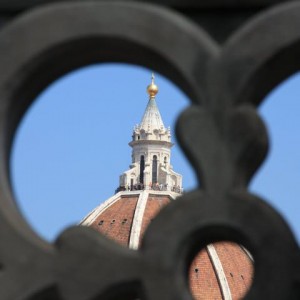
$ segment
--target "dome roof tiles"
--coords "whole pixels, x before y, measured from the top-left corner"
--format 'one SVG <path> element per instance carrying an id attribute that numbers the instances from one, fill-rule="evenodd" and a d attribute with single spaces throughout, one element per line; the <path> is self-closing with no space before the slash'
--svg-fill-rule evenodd
<path id="1" fill-rule="evenodd" d="M 129 242 L 130 233 L 133 220 L 133 216 L 137 204 L 138 196 L 134 196 L 128 197 L 122 197 L 112 204 L 109 208 L 99 213 L 97 216 L 89 226 L 94 229 L 111 238 L 115 241 L 125 246 L 128 246 Z"/>
<path id="2" fill-rule="evenodd" d="M 191 265 L 189 275 L 190 285 L 192 293 L 195 299 L 241 299 L 245 294 L 252 281 L 253 271 L 253 263 L 248 252 L 239 245 L 228 242 L 221 242 L 208 245 L 200 252 L 196 256 Z M 176 198 L 176 194 L 166 191 L 136 191 L 134 192 L 120 192 L 102 204 L 102 209 L 95 209 L 88 217 L 83 220 L 82 225 L 87 225 L 125 246 L 133 245 L 131 239 L 138 239 L 137 246 L 141 240 L 146 229 L 151 221 L 163 207 Z"/>

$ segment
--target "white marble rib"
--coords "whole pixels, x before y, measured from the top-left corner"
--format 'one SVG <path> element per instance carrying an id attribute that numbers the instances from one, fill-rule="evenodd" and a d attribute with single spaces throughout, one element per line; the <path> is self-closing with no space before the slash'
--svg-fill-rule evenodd
<path id="1" fill-rule="evenodd" d="M 218 281 L 219 282 L 222 294 L 224 300 L 232 300 L 232 297 L 228 282 L 225 273 L 221 262 L 215 248 L 212 244 L 210 244 L 206 246 L 208 253 L 214 268 Z"/>
<path id="2" fill-rule="evenodd" d="M 241 249 L 245 252 L 251 261 L 254 262 L 254 259 L 250 252 L 244 247 L 245 246 L 240 245 Z"/>
<path id="3" fill-rule="evenodd" d="M 134 215 L 130 234 L 129 244 L 129 248 L 132 249 L 138 249 L 140 236 L 141 235 L 142 223 L 147 202 L 149 193 L 145 190 L 143 191 L 142 191 L 139 197 L 136 207 Z"/>

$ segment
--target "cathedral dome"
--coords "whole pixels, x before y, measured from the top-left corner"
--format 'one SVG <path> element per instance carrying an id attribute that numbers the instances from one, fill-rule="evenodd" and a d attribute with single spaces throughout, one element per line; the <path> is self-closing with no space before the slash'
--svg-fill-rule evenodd
<path id="1" fill-rule="evenodd" d="M 209 245 L 197 255 L 191 265 L 189 274 L 190 286 L 193 297 L 197 300 L 242 299 L 246 293 L 251 284 L 253 273 L 253 263 L 251 255 L 242 246 L 228 242 L 220 242 Z M 143 190 L 138 191 L 123 191 L 118 193 L 103 203 L 93 211 L 82 221 L 81 225 L 87 226 L 92 228 L 124 246 L 130 247 L 132 249 L 138 249 L 146 229 L 151 221 L 163 207 L 172 201 L 176 201 L 177 193 L 167 191 Z"/>
<path id="2" fill-rule="evenodd" d="M 116 194 L 97 207 L 82 221 L 81 225 L 90 227 L 119 243 L 132 249 L 138 249 L 146 229 L 150 222 L 159 212 L 165 206 L 182 194 L 182 176 L 174 171 L 170 162 L 172 145 L 170 130 L 165 128 L 155 100 L 158 89 L 154 82 L 154 77 L 152 74 L 152 82 L 148 87 L 150 98 L 141 123 L 134 128 L 132 142 L 128 145 L 132 146 L 132 162 L 129 169 L 120 176 L 119 186 L 116 190 Z M 251 284 L 253 273 L 253 261 L 251 255 L 242 246 L 228 242 L 221 242 L 207 245 L 195 258 L 191 265 L 189 274 L 190 286 L 194 299 L 213 300 L 232 300 L 241 299 L 246 293 Z"/>

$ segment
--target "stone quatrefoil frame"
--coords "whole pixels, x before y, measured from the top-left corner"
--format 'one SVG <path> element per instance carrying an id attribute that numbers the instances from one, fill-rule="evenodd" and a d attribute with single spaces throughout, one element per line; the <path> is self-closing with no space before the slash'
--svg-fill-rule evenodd
<path id="1" fill-rule="evenodd" d="M 29 11 L 9 23 L 0 33 L 0 243 L 0 300 L 36 300 L 49 299 L 66 300 L 131 299 L 163 300 L 192 299 L 188 284 L 188 268 L 196 253 L 207 244 L 215 241 L 228 240 L 244 245 L 253 255 L 255 262 L 255 277 L 246 299 L 300 299 L 299 248 L 288 226 L 276 211 L 262 200 L 246 191 L 248 182 L 264 159 L 268 148 L 267 132 L 255 108 L 269 91 L 300 68 L 300 3 L 287 3 L 262 12 L 233 34 L 222 48 L 201 28 L 175 12 L 155 5 L 136 3 L 69 3 L 53 4 Z M 198 176 L 201 188 L 186 194 L 165 208 L 151 224 L 146 233 L 140 250 L 134 251 L 117 245 L 89 228 L 73 227 L 64 231 L 53 245 L 43 241 L 32 231 L 21 215 L 15 203 L 10 182 L 9 159 L 13 136 L 21 118 L 36 96 L 51 82 L 67 72 L 84 65 L 97 62 L 126 62 L 146 66 L 167 76 L 185 91 L 193 103 L 179 117 L 176 128 L 179 141 Z"/>

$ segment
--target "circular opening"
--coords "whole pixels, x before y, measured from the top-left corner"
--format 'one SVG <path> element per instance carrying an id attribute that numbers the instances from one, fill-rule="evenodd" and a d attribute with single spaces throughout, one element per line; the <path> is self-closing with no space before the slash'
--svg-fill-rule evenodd
<path id="1" fill-rule="evenodd" d="M 92 210 L 105 200 L 112 196 L 119 183 L 119 176 L 127 169 L 131 162 L 131 149 L 128 145 L 135 124 L 139 124 L 147 104 L 148 98 L 145 89 L 151 79 L 151 71 L 144 68 L 131 65 L 130 64 L 97 64 L 85 67 L 70 73 L 58 79 L 39 95 L 24 117 L 16 133 L 13 145 L 11 159 L 11 174 L 13 189 L 18 203 L 27 220 L 37 232 L 47 240 L 52 240 L 67 226 L 77 224 Z M 155 81 L 160 88 L 156 101 L 166 127 L 174 124 L 177 116 L 188 104 L 189 100 L 173 83 L 156 73 Z M 172 162 L 176 171 L 183 175 L 183 186 L 187 191 L 197 185 L 193 172 L 182 154 L 173 131 L 172 138 L 176 145 L 172 149 Z"/>

